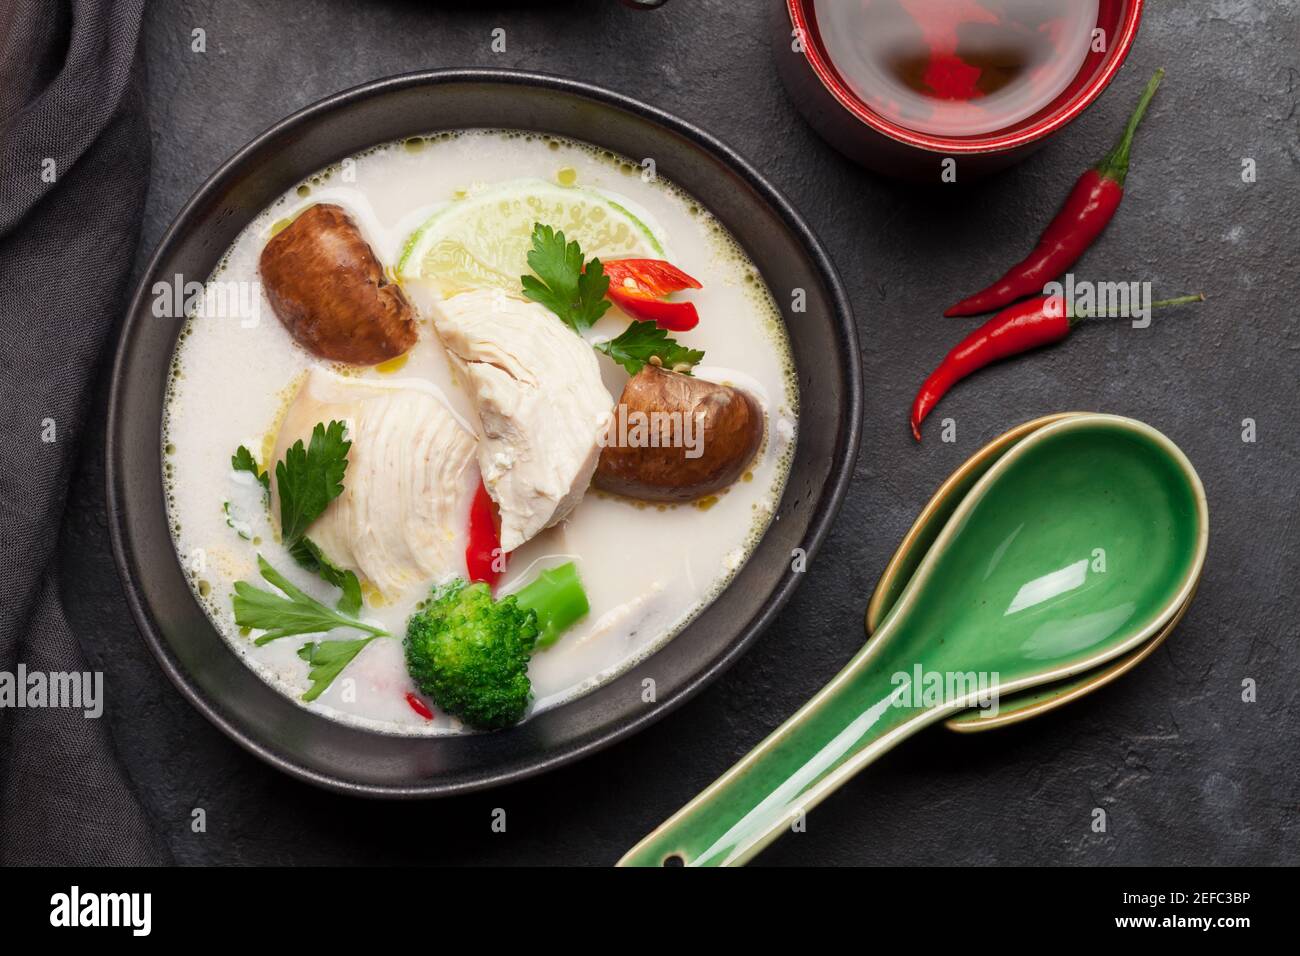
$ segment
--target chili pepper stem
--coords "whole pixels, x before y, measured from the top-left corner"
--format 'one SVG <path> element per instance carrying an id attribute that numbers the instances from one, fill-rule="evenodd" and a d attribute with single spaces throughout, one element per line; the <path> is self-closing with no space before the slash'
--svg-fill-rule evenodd
<path id="1" fill-rule="evenodd" d="M 1123 187 L 1129 168 L 1131 146 L 1137 129 L 1165 74 L 1164 67 L 1157 69 L 1145 90 L 1128 122 L 1124 132 L 1115 146 L 1095 168 L 1098 174 L 1115 181 Z"/>
<path id="2" fill-rule="evenodd" d="M 1154 309 L 1197 303 L 1205 301 L 1205 293 L 1196 293 L 1183 296 L 1152 302 L 1149 308 Z M 1130 318 L 1131 316 L 1124 315 L 1089 313 L 1071 313 L 1067 316 L 1071 329 L 1084 319 L 1101 318 Z"/>

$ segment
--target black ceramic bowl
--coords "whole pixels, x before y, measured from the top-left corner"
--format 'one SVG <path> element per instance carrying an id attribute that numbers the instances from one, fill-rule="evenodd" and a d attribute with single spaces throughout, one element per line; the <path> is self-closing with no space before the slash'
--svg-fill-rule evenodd
<path id="1" fill-rule="evenodd" d="M 420 797 L 467 791 L 538 773 L 596 750 L 649 724 L 692 696 L 734 662 L 790 596 L 800 576 L 791 570 L 793 550 L 815 551 L 846 489 L 859 439 L 861 384 L 856 332 L 845 293 L 824 250 L 786 200 L 740 157 L 703 131 L 637 101 L 581 82 L 511 71 L 454 70 L 412 74 L 370 83 L 318 102 L 271 128 L 225 163 L 191 199 L 164 237 L 132 301 L 116 354 L 108 420 L 108 498 L 114 551 L 139 628 L 168 676 L 203 714 L 245 748 L 292 775 L 342 792 L 389 797 Z M 313 171 L 376 144 L 434 130 L 478 127 L 530 129 L 586 141 L 637 159 L 653 156 L 659 173 L 699 198 L 742 243 L 784 309 L 798 287 L 806 292 L 806 311 L 785 314 L 799 375 L 801 410 L 797 454 L 776 519 L 733 583 L 676 638 L 636 666 L 590 693 L 505 732 L 433 739 L 392 736 L 346 726 L 309 712 L 267 685 L 232 653 L 191 594 L 168 531 L 161 473 L 161 423 L 165 387 L 180 321 L 151 315 L 152 286 L 178 275 L 204 281 L 238 233 L 271 201 Z M 641 689 L 645 677 L 654 678 L 658 703 L 644 704 Z"/>

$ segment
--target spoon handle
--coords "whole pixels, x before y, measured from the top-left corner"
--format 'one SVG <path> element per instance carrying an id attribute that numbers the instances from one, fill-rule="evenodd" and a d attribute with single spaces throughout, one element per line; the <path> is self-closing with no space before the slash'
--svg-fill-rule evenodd
<path id="1" fill-rule="evenodd" d="M 957 708 L 946 706 L 913 706 L 913 669 L 888 648 L 892 621 L 822 690 L 731 769 L 626 854 L 619 866 L 659 866 L 679 863 L 692 866 L 727 866 L 744 864 L 787 829 L 794 828 L 803 821 L 803 815 L 863 767 L 914 732 Z"/>

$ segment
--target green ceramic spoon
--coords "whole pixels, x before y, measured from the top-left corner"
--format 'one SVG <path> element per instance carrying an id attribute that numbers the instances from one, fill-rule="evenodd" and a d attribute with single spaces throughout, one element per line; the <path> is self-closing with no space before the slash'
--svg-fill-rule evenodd
<path id="1" fill-rule="evenodd" d="M 948 477 L 920 513 L 880 577 L 867 609 L 865 623 L 869 637 L 878 629 L 949 518 L 979 478 L 1007 451 L 1030 433 L 1055 421 L 1082 413 L 1067 412 L 1034 419 L 1008 431 L 981 448 Z M 1001 697 L 996 717 L 974 708 L 959 712 L 944 721 L 945 728 L 960 733 L 974 733 L 1006 726 L 1043 714 L 1087 695 L 1130 671 L 1154 652 L 1172 632 L 1187 608 L 1185 604 L 1164 628 L 1140 647 L 1108 663 L 1070 678 Z"/>
<path id="2" fill-rule="evenodd" d="M 1166 437 L 1139 422 L 1107 415 L 1078 415 L 1039 428 L 1006 452 L 971 489 L 935 541 L 875 636 L 825 688 L 740 762 L 628 853 L 620 865 L 739 865 L 751 858 L 853 774 L 906 737 L 993 694 L 1007 695 L 1086 671 L 1137 648 L 1164 627 L 1190 597 L 1200 573 L 1208 540 L 1208 515 L 1201 482 L 1183 454 Z"/>

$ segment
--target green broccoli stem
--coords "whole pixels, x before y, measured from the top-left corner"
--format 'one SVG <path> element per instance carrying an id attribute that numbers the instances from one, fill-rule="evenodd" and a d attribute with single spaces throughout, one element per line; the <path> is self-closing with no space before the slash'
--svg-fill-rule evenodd
<path id="1" fill-rule="evenodd" d="M 554 643 L 564 631 L 590 611 L 589 602 L 573 561 L 543 572 L 537 578 L 514 594 L 520 608 L 533 610 L 537 616 L 539 633 L 534 649 L 543 649 Z"/>

